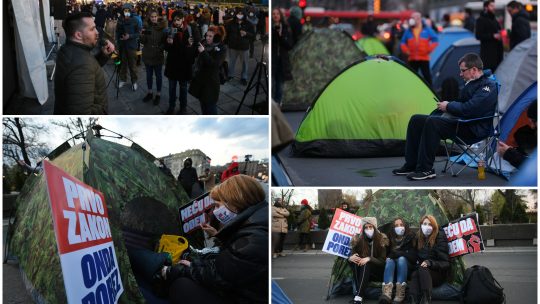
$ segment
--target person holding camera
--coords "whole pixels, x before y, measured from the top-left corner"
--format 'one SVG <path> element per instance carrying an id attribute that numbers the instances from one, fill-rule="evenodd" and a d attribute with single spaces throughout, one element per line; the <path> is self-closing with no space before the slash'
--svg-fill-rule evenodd
<path id="1" fill-rule="evenodd" d="M 165 48 L 167 52 L 167 59 L 165 69 L 165 75 L 169 81 L 169 106 L 166 114 L 173 114 L 175 109 L 176 101 L 176 94 L 177 84 L 179 84 L 179 92 L 180 108 L 177 114 L 186 114 L 187 108 L 187 100 L 188 86 L 189 82 L 192 78 L 192 66 L 195 61 L 196 53 L 196 49 L 193 37 L 188 29 L 189 25 L 184 22 L 184 17 L 182 13 L 176 13 L 173 18 L 172 28 L 168 30 L 168 34 L 166 39 Z"/>
<path id="2" fill-rule="evenodd" d="M 152 88 L 153 82 L 153 75 L 155 72 L 156 80 L 156 95 L 153 101 L 154 105 L 158 105 L 160 101 L 160 97 L 162 85 L 162 67 L 164 63 L 164 43 L 166 36 L 164 32 L 165 26 L 164 20 L 158 17 L 157 11 L 150 11 L 148 21 L 144 28 L 141 37 L 141 42 L 144 46 L 142 52 L 142 59 L 145 65 L 147 82 L 147 95 L 143 98 L 143 102 L 147 102 L 153 99 L 153 92 Z"/>
<path id="3" fill-rule="evenodd" d="M 67 39 L 65 43 L 58 52 L 56 63 L 57 67 L 54 84 L 55 95 L 54 114 L 102 115 L 108 113 L 108 102 L 105 77 L 101 68 L 107 61 L 115 49 L 111 41 L 103 40 L 101 50 L 97 55 L 93 55 L 92 51 L 98 44 L 99 36 L 92 15 L 88 13 L 79 13 L 67 17 L 63 24 Z"/>
<path id="4" fill-rule="evenodd" d="M 136 65 L 137 57 L 138 40 L 140 36 L 141 27 L 136 19 L 132 17 L 132 10 L 133 8 L 131 4 L 124 4 L 123 9 L 123 18 L 120 19 L 117 25 L 116 33 L 116 37 L 118 40 L 119 51 L 121 60 L 120 69 L 120 77 L 119 88 L 121 88 L 127 84 L 126 80 L 127 78 L 127 69 L 129 68 L 133 92 L 137 90 L 137 82 L 138 78 Z"/>
<path id="5" fill-rule="evenodd" d="M 190 94 L 200 100 L 202 115 L 217 115 L 217 103 L 219 98 L 220 86 L 220 81 L 219 70 L 225 59 L 226 48 L 223 44 L 223 38 L 225 35 L 225 29 L 221 26 L 213 26 L 208 29 L 204 43 L 199 43 L 197 47 L 198 54 L 197 67 L 197 71 L 191 84 L 189 90 Z"/>
<path id="6" fill-rule="evenodd" d="M 245 16 L 242 10 L 237 10 L 233 21 L 228 24 L 226 32 L 228 33 L 227 43 L 229 48 L 229 69 L 228 74 L 230 79 L 233 77 L 235 69 L 236 62 L 239 57 L 242 61 L 241 82 L 242 85 L 247 85 L 249 48 L 250 42 L 255 36 L 255 31 L 254 27 L 251 23 L 244 20 Z"/>

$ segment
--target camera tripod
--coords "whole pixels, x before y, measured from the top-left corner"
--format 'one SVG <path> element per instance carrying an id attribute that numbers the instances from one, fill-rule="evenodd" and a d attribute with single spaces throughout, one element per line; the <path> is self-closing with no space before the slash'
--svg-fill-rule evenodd
<path id="1" fill-rule="evenodd" d="M 114 77 L 115 81 L 116 93 L 116 99 L 118 99 L 119 95 L 119 84 L 120 80 L 119 75 L 120 66 L 121 62 L 120 57 L 118 57 L 113 61 L 114 63 L 114 69 L 109 81 L 107 85 L 107 89 Z"/>
<path id="2" fill-rule="evenodd" d="M 238 107 L 235 113 L 237 116 L 249 92 L 255 87 L 255 93 L 253 101 L 251 114 L 254 114 L 254 110 L 259 92 L 261 88 L 266 95 L 267 104 L 268 102 L 268 92 L 261 79 L 264 72 L 265 82 L 268 88 L 268 75 L 267 64 L 264 60 L 264 55 L 267 44 L 263 39 L 261 39 L 263 46 L 260 59 L 257 63 L 256 67 L 244 92 L 244 94 Z M 256 75 L 258 80 L 253 84 Z"/>

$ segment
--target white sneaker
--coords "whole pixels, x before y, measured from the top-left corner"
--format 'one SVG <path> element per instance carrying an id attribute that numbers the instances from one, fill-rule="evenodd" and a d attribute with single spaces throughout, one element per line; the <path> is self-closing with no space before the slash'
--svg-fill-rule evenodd
<path id="1" fill-rule="evenodd" d="M 128 83 L 124 81 L 120 81 L 118 85 L 118 88 L 121 88 L 123 87 Z"/>
<path id="2" fill-rule="evenodd" d="M 363 301 L 362 297 L 358 296 L 355 296 L 353 300 L 353 303 L 356 304 L 362 304 L 363 302 Z"/>
<path id="3" fill-rule="evenodd" d="M 272 257 L 274 259 L 276 259 L 278 256 L 278 254 L 273 254 Z"/>
<path id="4" fill-rule="evenodd" d="M 133 91 L 136 91 L 138 87 L 137 83 L 134 83 L 132 86 Z"/>

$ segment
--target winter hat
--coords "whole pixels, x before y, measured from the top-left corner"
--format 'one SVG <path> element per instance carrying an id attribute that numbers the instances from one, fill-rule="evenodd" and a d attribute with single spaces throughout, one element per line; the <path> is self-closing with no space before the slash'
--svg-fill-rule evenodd
<path id="1" fill-rule="evenodd" d="M 307 199 L 303 199 L 301 202 L 301 205 L 309 205 L 308 200 Z"/>
<path id="2" fill-rule="evenodd" d="M 374 217 L 364 217 L 363 219 L 362 217 L 363 225 L 368 224 L 368 223 L 372 225 L 376 228 L 377 228 L 377 219 Z"/>

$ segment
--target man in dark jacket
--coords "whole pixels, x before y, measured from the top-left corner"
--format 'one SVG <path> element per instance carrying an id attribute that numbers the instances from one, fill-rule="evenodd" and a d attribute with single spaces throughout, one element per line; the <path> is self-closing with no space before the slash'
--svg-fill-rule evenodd
<path id="1" fill-rule="evenodd" d="M 405 158 L 406 162 L 401 168 L 392 170 L 394 175 L 406 175 L 409 180 L 420 180 L 437 177 L 433 168 L 436 151 L 442 139 L 452 138 L 457 135 L 466 142 L 477 142 L 489 135 L 492 129 L 492 120 L 482 120 L 460 126 L 459 130 L 456 135 L 457 119 L 468 119 L 491 116 L 494 114 L 497 101 L 497 90 L 496 83 L 490 79 L 488 75 L 483 73 L 483 64 L 480 58 L 475 53 L 469 53 L 462 57 L 458 62 L 460 70 L 460 75 L 466 83 L 457 101 L 443 101 L 437 103 L 437 109 L 445 113 L 441 116 L 423 115 L 415 115 L 411 117 L 407 130 Z"/>
<path id="2" fill-rule="evenodd" d="M 119 51 L 121 58 L 121 62 L 119 76 L 120 78 L 119 89 L 127 84 L 127 69 L 129 68 L 133 92 L 137 90 L 137 82 L 138 78 L 136 65 L 137 57 L 138 40 L 140 36 L 141 28 L 136 18 L 132 18 L 132 8 L 131 4 L 124 4 L 123 18 L 119 20 L 116 31 L 116 36 L 118 40 Z"/>
<path id="3" fill-rule="evenodd" d="M 522 4 L 516 1 L 512 1 L 507 4 L 507 9 L 512 17 L 512 26 L 510 34 L 510 49 L 512 49 L 521 42 L 531 37 L 531 31 L 529 19 L 529 15 L 523 8 Z"/>
<path id="4" fill-rule="evenodd" d="M 107 14 L 107 10 L 106 12 L 105 7 L 102 3 L 102 5 L 99 5 L 99 7 L 95 15 L 95 21 L 96 27 L 101 38 L 103 35 Z"/>
<path id="5" fill-rule="evenodd" d="M 230 22 L 226 28 L 227 38 L 227 42 L 229 50 L 229 78 L 233 77 L 235 69 L 236 62 L 239 57 L 242 61 L 241 84 L 247 85 L 247 80 L 249 49 L 250 42 L 255 36 L 255 31 L 253 26 L 251 23 L 244 20 L 244 15 L 242 11 L 238 10 L 232 22 Z"/>
<path id="6" fill-rule="evenodd" d="M 473 34 L 475 31 L 475 19 L 473 15 L 472 9 L 468 8 L 465 8 L 464 14 L 465 12 L 464 24 L 464 28 L 472 32 Z"/>
<path id="7" fill-rule="evenodd" d="M 493 0 L 484 1 L 484 10 L 480 15 L 476 22 L 476 37 L 480 42 L 480 55 L 485 69 L 490 69 L 493 73 L 503 59 L 503 45 L 500 30 L 501 32 L 501 27 L 495 16 L 495 3 Z"/>
<path id="8" fill-rule="evenodd" d="M 108 108 L 108 103 L 105 80 L 101 67 L 106 63 L 110 55 L 114 50 L 114 46 L 109 40 L 96 56 L 92 55 L 91 51 L 97 45 L 99 36 L 91 14 L 87 13 L 78 13 L 65 19 L 63 26 L 67 39 L 66 44 L 62 46 L 57 55 L 57 67 L 54 86 L 55 94 L 54 114 L 65 114 L 96 115 L 107 114 Z"/>
<path id="9" fill-rule="evenodd" d="M 184 166 L 182 170 L 180 172 L 178 176 L 178 181 L 182 186 L 190 198 L 191 198 L 193 185 L 197 182 L 198 182 L 198 175 L 196 169 L 192 167 L 192 160 L 191 158 L 187 158 L 184 162 Z"/>

